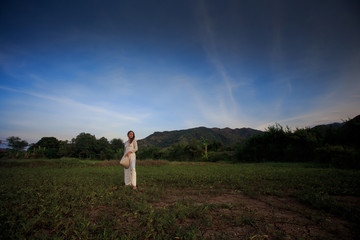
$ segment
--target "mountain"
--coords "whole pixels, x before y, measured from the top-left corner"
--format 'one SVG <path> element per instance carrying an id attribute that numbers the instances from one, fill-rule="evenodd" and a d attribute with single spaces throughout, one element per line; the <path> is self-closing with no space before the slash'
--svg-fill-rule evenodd
<path id="1" fill-rule="evenodd" d="M 335 123 L 319 125 L 313 127 L 310 129 L 316 130 L 321 132 L 325 132 L 329 129 L 338 129 L 342 128 L 345 124 L 344 122 L 342 123 L 335 122 Z"/>
<path id="2" fill-rule="evenodd" d="M 147 137 L 138 141 L 139 145 L 143 148 L 150 147 L 154 147 L 165 148 L 177 143 L 188 144 L 192 139 L 201 140 L 202 138 L 206 139 L 209 144 L 213 141 L 221 142 L 224 146 L 230 146 L 246 139 L 256 134 L 261 134 L 265 132 L 249 128 L 234 129 L 226 128 L 212 128 L 200 127 L 183 130 L 179 130 L 159 132 L 155 132 Z M 353 135 L 357 137 L 360 133 L 359 134 L 350 134 L 359 132 L 360 118 L 360 114 L 358 116 L 352 119 L 345 122 L 339 123 L 334 123 L 323 125 L 319 125 L 312 128 L 313 129 L 324 133 L 330 129 L 338 130 L 342 135 L 346 135 L 346 138 L 353 137 Z"/>
<path id="3" fill-rule="evenodd" d="M 190 129 L 159 132 L 156 132 L 145 138 L 137 141 L 143 147 L 150 147 L 150 146 L 162 148 L 170 147 L 172 145 L 176 143 L 188 144 L 193 139 L 200 140 L 203 138 L 209 142 L 216 141 L 221 143 L 226 146 L 230 146 L 240 141 L 250 137 L 255 134 L 260 134 L 264 132 L 257 130 L 249 128 L 234 129 L 226 128 L 221 129 L 219 128 L 213 128 L 199 127 Z"/>
<path id="4" fill-rule="evenodd" d="M 352 119 L 349 119 L 340 123 L 339 122 L 329 123 L 331 124 L 318 125 L 312 128 L 312 129 L 325 132 L 326 131 L 330 129 L 335 130 L 339 130 L 340 132 L 345 131 L 347 131 L 347 129 L 354 125 L 359 125 L 360 123 L 360 114 Z"/>

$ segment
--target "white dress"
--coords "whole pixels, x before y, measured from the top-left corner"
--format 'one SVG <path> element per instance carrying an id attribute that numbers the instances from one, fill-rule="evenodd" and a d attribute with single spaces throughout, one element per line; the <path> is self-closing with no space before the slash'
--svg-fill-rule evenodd
<path id="1" fill-rule="evenodd" d="M 129 156 L 130 162 L 130 166 L 128 169 L 124 169 L 124 181 L 125 185 L 129 185 L 136 186 L 136 171 L 135 167 L 136 163 L 136 155 L 135 153 L 138 149 L 137 141 L 134 139 L 131 144 L 127 140 L 125 143 L 125 148 L 124 155 L 131 151 L 132 152 Z"/>

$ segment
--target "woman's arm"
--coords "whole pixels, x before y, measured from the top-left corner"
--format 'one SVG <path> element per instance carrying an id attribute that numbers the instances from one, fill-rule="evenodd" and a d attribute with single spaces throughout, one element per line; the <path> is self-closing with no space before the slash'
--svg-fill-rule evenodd
<path id="1" fill-rule="evenodd" d="M 135 140 L 133 140 L 133 144 L 134 150 L 133 148 L 133 153 L 135 153 L 138 149 L 137 141 Z"/>
<path id="2" fill-rule="evenodd" d="M 135 153 L 138 149 L 137 141 L 135 140 L 134 139 L 132 143 L 133 145 L 133 149 L 127 152 L 126 155 L 127 156 L 128 156 L 132 153 Z"/>

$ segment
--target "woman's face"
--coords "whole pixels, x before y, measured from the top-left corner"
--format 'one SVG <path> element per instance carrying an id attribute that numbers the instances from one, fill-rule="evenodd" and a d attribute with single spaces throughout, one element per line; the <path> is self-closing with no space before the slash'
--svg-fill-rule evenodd
<path id="1" fill-rule="evenodd" d="M 133 132 L 129 132 L 128 136 L 131 140 L 134 136 L 134 133 Z"/>

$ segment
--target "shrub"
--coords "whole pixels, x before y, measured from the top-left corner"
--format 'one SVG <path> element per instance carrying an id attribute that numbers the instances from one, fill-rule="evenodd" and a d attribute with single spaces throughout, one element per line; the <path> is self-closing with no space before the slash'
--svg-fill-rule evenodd
<path id="1" fill-rule="evenodd" d="M 346 147 L 339 145 L 325 145 L 327 146 L 317 148 L 315 151 L 315 159 L 319 162 L 328 164 L 333 167 L 340 168 L 347 168 L 352 169 L 350 168 L 360 169 L 360 160 L 359 162 L 360 156 L 359 151 L 358 151 L 354 148 L 350 147 Z"/>
<path id="2" fill-rule="evenodd" d="M 227 152 L 209 152 L 209 154 L 208 161 L 212 162 L 227 161 L 231 161 L 232 159 L 231 155 Z"/>

